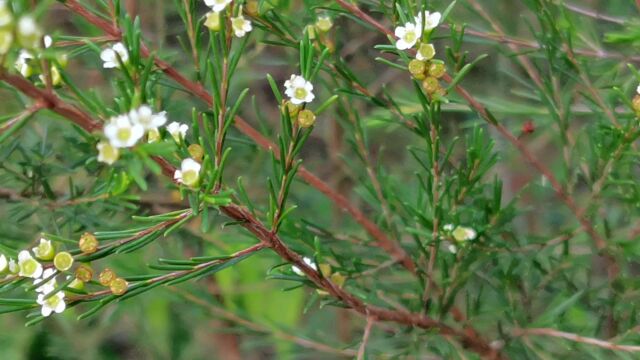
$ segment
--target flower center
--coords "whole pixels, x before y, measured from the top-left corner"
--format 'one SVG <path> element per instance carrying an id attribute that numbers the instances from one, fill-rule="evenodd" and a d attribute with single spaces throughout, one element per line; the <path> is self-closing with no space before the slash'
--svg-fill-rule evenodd
<path id="1" fill-rule="evenodd" d="M 191 185 L 196 183 L 198 179 L 198 174 L 196 171 L 192 170 L 188 170 L 184 172 L 183 173 L 183 182 L 188 185 Z"/>
<path id="2" fill-rule="evenodd" d="M 408 33 L 407 31 L 404 37 L 404 40 L 409 43 L 414 42 L 417 38 L 417 36 L 415 32 L 413 31 L 409 31 Z"/>
<path id="3" fill-rule="evenodd" d="M 23 272 L 28 276 L 34 274 L 36 270 L 37 266 L 37 263 L 32 259 L 25 261 L 22 265 Z"/>
<path id="4" fill-rule="evenodd" d="M 51 308 L 56 308 L 60 302 L 61 300 L 59 296 L 55 295 L 45 300 L 46 305 Z"/>
<path id="5" fill-rule="evenodd" d="M 294 92 L 294 96 L 298 99 L 304 99 L 307 97 L 307 93 L 306 89 L 302 88 L 296 88 Z"/>
<path id="6" fill-rule="evenodd" d="M 127 141 L 131 136 L 131 129 L 129 128 L 119 128 L 117 134 L 117 138 L 121 141 Z"/>

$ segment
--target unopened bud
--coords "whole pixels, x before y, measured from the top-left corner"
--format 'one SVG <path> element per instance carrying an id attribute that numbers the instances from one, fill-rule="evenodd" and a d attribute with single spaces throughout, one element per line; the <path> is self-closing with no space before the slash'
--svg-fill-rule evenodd
<path id="1" fill-rule="evenodd" d="M 330 265 L 325 263 L 326 264 L 319 264 L 319 268 L 320 272 L 323 276 L 323 277 L 327 278 L 331 276 L 331 271 L 332 273 L 331 267 Z"/>
<path id="2" fill-rule="evenodd" d="M 248 0 L 245 5 L 245 12 L 250 15 L 255 17 L 259 15 L 259 5 L 258 1 L 254 0 Z"/>
<path id="3" fill-rule="evenodd" d="M 640 95 L 636 95 L 633 99 L 632 102 L 633 110 L 637 113 L 639 113 L 640 111 Z"/>
<path id="4" fill-rule="evenodd" d="M 424 79 L 425 75 L 424 75 L 426 68 L 426 63 L 422 61 L 415 59 L 414 59 L 409 62 L 408 67 L 409 71 L 416 79 L 420 80 Z"/>
<path id="5" fill-rule="evenodd" d="M 422 83 L 423 89 L 429 94 L 433 94 L 437 92 L 440 87 L 439 83 L 437 78 L 429 76 L 424 79 Z"/>
<path id="6" fill-rule="evenodd" d="M 299 112 L 298 117 L 298 123 L 300 127 L 304 128 L 308 128 L 314 125 L 315 124 L 316 116 L 311 110 L 306 110 L 306 109 Z"/>
<path id="7" fill-rule="evenodd" d="M 125 280 L 121 278 L 115 278 L 110 284 L 110 289 L 113 294 L 119 296 L 125 294 L 128 288 L 128 282 Z"/>
<path id="8" fill-rule="evenodd" d="M 89 265 L 85 264 L 81 264 L 76 270 L 75 274 L 77 279 L 83 282 L 88 282 L 92 280 L 93 276 L 93 271 L 91 267 Z"/>
<path id="9" fill-rule="evenodd" d="M 342 288 L 346 280 L 346 277 L 340 273 L 338 271 L 330 276 L 330 280 L 339 287 Z"/>
<path id="10" fill-rule="evenodd" d="M 299 113 L 301 109 L 301 107 L 302 106 L 293 104 L 291 101 L 286 101 L 283 105 L 283 111 L 289 112 L 288 113 L 291 119 L 295 119 Z"/>
<path id="11" fill-rule="evenodd" d="M 204 155 L 204 151 L 202 147 L 198 144 L 192 144 L 188 147 L 188 151 L 192 158 L 197 161 L 200 162 L 202 161 Z"/>
<path id="12" fill-rule="evenodd" d="M 444 64 L 442 63 L 437 62 L 433 62 L 429 65 L 428 70 L 428 72 L 429 76 L 437 78 L 441 78 L 446 72 L 446 68 Z"/>
<path id="13" fill-rule="evenodd" d="M 116 279 L 116 275 L 114 271 L 109 268 L 105 268 L 99 275 L 99 281 L 101 285 L 106 286 L 110 286 L 111 282 L 115 280 Z"/>
<path id="14" fill-rule="evenodd" d="M 85 254 L 90 254 L 95 253 L 98 249 L 99 244 L 98 241 L 94 235 L 88 232 L 85 232 L 81 237 L 79 241 L 79 249 Z"/>

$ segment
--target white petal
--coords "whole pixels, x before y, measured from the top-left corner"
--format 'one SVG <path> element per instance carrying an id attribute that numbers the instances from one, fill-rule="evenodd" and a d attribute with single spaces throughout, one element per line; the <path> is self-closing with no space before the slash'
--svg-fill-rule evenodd
<path id="1" fill-rule="evenodd" d="M 31 259 L 32 257 L 28 251 L 24 250 L 20 252 L 18 256 L 18 261 L 20 262 Z"/>
<path id="2" fill-rule="evenodd" d="M 399 38 L 403 38 L 406 33 L 406 29 L 404 27 L 400 26 L 397 26 L 395 30 L 395 36 Z"/>

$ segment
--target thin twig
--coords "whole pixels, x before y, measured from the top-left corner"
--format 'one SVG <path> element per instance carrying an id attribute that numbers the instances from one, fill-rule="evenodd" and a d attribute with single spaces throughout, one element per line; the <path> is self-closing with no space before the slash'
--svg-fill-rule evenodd
<path id="1" fill-rule="evenodd" d="M 634 345 L 623 345 L 617 344 L 603 340 L 594 338 L 585 337 L 575 334 L 561 331 L 550 328 L 529 328 L 525 329 L 516 329 L 513 331 L 513 335 L 519 337 L 525 337 L 531 335 L 545 336 L 561 338 L 575 342 L 587 344 L 615 351 L 636 352 L 640 352 L 640 346 Z"/>
<path id="2" fill-rule="evenodd" d="M 357 360 L 364 360 L 366 348 L 370 335 L 372 327 L 375 322 L 375 318 L 374 318 L 370 316 L 367 319 L 366 325 L 365 327 L 363 336 L 362 341 L 357 354 Z"/>

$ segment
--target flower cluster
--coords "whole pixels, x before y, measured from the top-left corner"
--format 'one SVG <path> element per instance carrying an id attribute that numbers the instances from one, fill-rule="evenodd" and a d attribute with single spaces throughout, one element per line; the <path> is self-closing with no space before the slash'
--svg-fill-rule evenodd
<path id="1" fill-rule="evenodd" d="M 53 312 L 60 313 L 64 311 L 66 307 L 64 299 L 65 295 L 63 291 L 58 288 L 56 277 L 59 272 L 63 272 L 69 270 L 72 266 L 74 261 L 71 254 L 65 251 L 56 253 L 54 247 L 51 241 L 43 238 L 39 240 L 39 244 L 30 251 L 24 249 L 18 253 L 17 263 L 14 259 L 8 258 L 4 255 L 0 255 L 0 273 L 7 273 L 11 276 L 34 279 L 33 283 L 37 296 L 37 302 L 41 307 L 41 314 L 46 317 L 50 316 Z M 53 267 L 49 266 L 45 268 L 41 262 L 53 262 Z"/>
<path id="2" fill-rule="evenodd" d="M 459 246 L 465 246 L 467 242 L 474 240 L 477 236 L 477 232 L 473 228 L 462 226 L 455 226 L 452 224 L 448 224 L 443 227 L 443 234 L 446 239 L 451 243 L 448 247 L 450 252 L 455 254 L 457 251 Z"/>
<path id="3" fill-rule="evenodd" d="M 327 15 L 319 15 L 314 24 L 307 25 L 305 29 L 310 39 L 315 40 L 313 39 L 319 38 L 320 43 L 321 43 L 332 52 L 335 48 L 334 42 L 325 36 L 333 27 L 333 21 L 331 17 Z"/>
<path id="4" fill-rule="evenodd" d="M 204 0 L 205 4 L 211 8 L 211 11 L 206 14 L 205 26 L 214 31 L 219 31 L 221 28 L 221 14 L 233 0 Z M 230 18 L 231 27 L 235 36 L 240 38 L 245 36 L 248 32 L 252 31 L 252 24 L 242 15 L 242 8 L 240 8 L 237 16 Z"/>
<path id="5" fill-rule="evenodd" d="M 98 153 L 98 161 L 109 164 L 113 164 L 119 157 L 120 153 L 120 149 L 133 147 L 146 133 L 148 142 L 153 142 L 159 140 L 159 128 L 163 126 L 167 121 L 166 112 L 154 113 L 153 109 L 147 105 L 143 105 L 126 114 L 122 114 L 111 118 L 104 127 L 104 134 L 107 140 L 102 141 L 97 144 Z M 173 122 L 167 126 L 167 130 L 178 143 L 182 142 L 188 130 L 188 125 Z"/>

